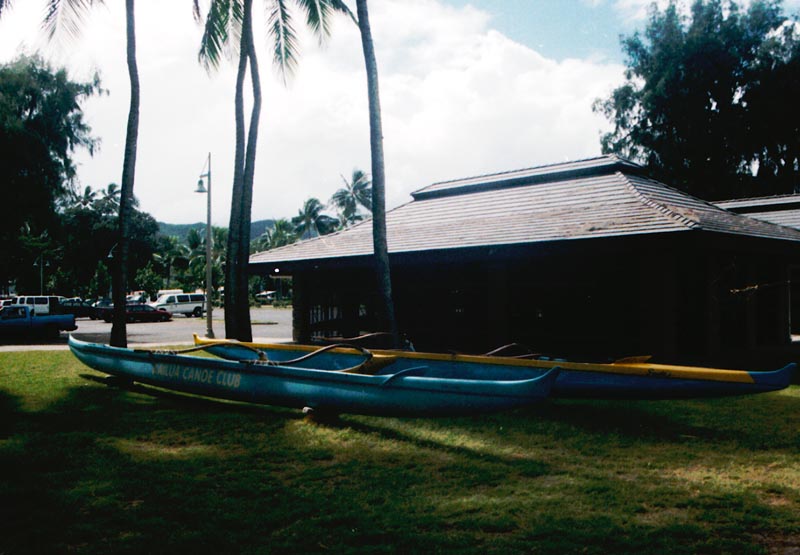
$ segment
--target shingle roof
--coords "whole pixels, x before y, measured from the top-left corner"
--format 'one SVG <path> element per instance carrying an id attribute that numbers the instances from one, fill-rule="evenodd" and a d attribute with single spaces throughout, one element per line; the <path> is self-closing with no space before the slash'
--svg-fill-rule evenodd
<path id="1" fill-rule="evenodd" d="M 800 229 L 800 195 L 793 194 L 730 200 L 715 203 L 720 207 L 741 214 L 745 214 L 749 217 L 781 225 Z"/>
<path id="2" fill-rule="evenodd" d="M 497 173 L 435 183 L 411 194 L 415 200 L 440 196 L 459 194 L 479 190 L 484 190 L 504 188 L 521 184 L 530 184 L 548 182 L 591 175 L 606 174 L 616 171 L 624 171 L 628 173 L 638 173 L 644 170 L 639 165 L 613 155 L 547 165 L 531 168 Z"/>
<path id="3" fill-rule="evenodd" d="M 414 200 L 387 213 L 387 232 L 390 253 L 408 253 L 434 250 L 522 244 L 643 234 L 683 232 L 698 230 L 800 242 L 800 231 L 779 226 L 732 213 L 643 176 L 640 166 L 613 156 L 603 157 L 433 184 L 414 193 Z M 372 254 L 372 227 L 369 219 L 340 232 L 252 255 L 251 263 L 274 263 L 362 256 Z"/>

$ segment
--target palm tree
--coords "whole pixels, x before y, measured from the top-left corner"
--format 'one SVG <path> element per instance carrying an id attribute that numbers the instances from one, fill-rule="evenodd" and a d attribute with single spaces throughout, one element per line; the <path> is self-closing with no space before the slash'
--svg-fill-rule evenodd
<path id="1" fill-rule="evenodd" d="M 381 319 L 383 324 L 391 334 L 395 348 L 401 347 L 399 334 L 394 309 L 386 227 L 385 194 L 385 175 L 381 111 L 379 94 L 377 65 L 368 14 L 367 0 L 356 0 L 358 24 L 362 41 L 362 46 L 367 76 L 369 108 L 370 142 L 372 173 L 372 194 L 373 240 L 378 288 L 381 299 Z"/>
<path id="2" fill-rule="evenodd" d="M 290 244 L 296 241 L 297 237 L 294 231 L 294 225 L 286 219 L 281 218 L 275 221 L 272 228 L 268 229 L 255 241 L 254 245 L 255 251 L 262 251 L 276 248 Z"/>
<path id="3" fill-rule="evenodd" d="M 212 226 L 212 257 L 221 264 L 224 262 L 225 258 L 227 241 L 228 237 L 228 232 L 227 228 L 215 227 Z"/>
<path id="4" fill-rule="evenodd" d="M 103 214 L 113 214 L 118 212 L 120 206 L 121 194 L 119 186 L 115 183 L 109 183 L 105 190 L 101 190 L 101 196 L 96 202 L 96 208 Z"/>
<path id="5" fill-rule="evenodd" d="M 86 186 L 82 194 L 77 194 L 75 199 L 78 206 L 82 208 L 91 208 L 97 200 L 97 192 L 92 189 L 91 186 Z"/>
<path id="6" fill-rule="evenodd" d="M 249 341 L 252 337 L 249 310 L 248 273 L 252 196 L 258 128 L 261 105 L 260 79 L 252 29 L 252 0 L 212 0 L 206 19 L 199 58 L 207 68 L 216 68 L 225 48 L 238 47 L 238 63 L 235 98 L 236 141 L 231 213 L 229 227 L 225 284 L 225 324 L 227 337 Z M 269 30 L 274 42 L 274 59 L 285 80 L 297 64 L 296 52 L 297 44 L 287 0 L 269 0 Z M 293 0 L 305 14 L 308 26 L 321 41 L 328 35 L 330 11 L 343 9 L 340 0 Z M 253 91 L 253 102 L 247 137 L 245 139 L 245 127 L 243 90 L 248 67 Z M 199 0 L 194 0 L 195 18 L 200 20 Z"/>
<path id="7" fill-rule="evenodd" d="M 206 260 L 207 256 L 205 231 L 201 228 L 193 228 L 188 231 L 185 244 L 181 245 L 187 257 L 188 280 L 198 279 L 188 285 L 192 288 L 202 284 L 205 277 Z M 216 278 L 221 273 L 225 263 L 225 246 L 227 242 L 227 229 L 212 226 L 212 247 L 211 251 L 212 283 L 220 281 Z"/>
<path id="8" fill-rule="evenodd" d="M 188 231 L 186 239 L 186 245 L 188 253 L 188 272 L 193 282 L 190 286 L 195 287 L 199 284 L 203 283 L 205 276 L 206 260 L 205 233 L 198 229 L 193 228 Z"/>
<path id="9" fill-rule="evenodd" d="M 341 216 L 340 220 L 343 226 L 358 222 L 364 218 L 359 212 L 360 206 L 371 212 L 372 199 L 371 182 L 367 174 L 360 170 L 354 168 L 350 182 L 343 175 L 341 178 L 344 183 L 344 187 L 336 191 L 329 201 L 338 211 Z"/>
<path id="10" fill-rule="evenodd" d="M 286 219 L 281 218 L 275 221 L 272 229 L 269 231 L 270 235 L 270 247 L 275 248 L 287 245 L 296 241 L 297 238 L 294 232 L 292 224 Z"/>
<path id="11" fill-rule="evenodd" d="M 294 232 L 302 239 L 307 239 L 330 233 L 337 227 L 338 220 L 322 213 L 324 206 L 317 198 L 309 198 L 304 204 L 302 208 L 292 220 L 294 227 Z"/>
<path id="12" fill-rule="evenodd" d="M 172 287 L 173 277 L 173 269 L 177 268 L 181 269 L 188 266 L 188 253 L 186 248 L 176 236 L 160 236 L 158 240 L 158 252 L 153 255 L 165 272 L 166 276 L 164 287 L 168 288 Z"/>
<path id="13" fill-rule="evenodd" d="M 125 302 L 127 290 L 127 272 L 129 252 L 129 231 L 133 200 L 133 193 L 138 134 L 140 94 L 135 42 L 134 0 L 125 0 L 126 14 L 126 56 L 130 82 L 130 98 L 122 176 L 122 181 L 118 223 L 118 240 L 115 252 L 115 263 L 112 276 L 115 309 L 110 341 L 111 345 L 123 347 L 127 347 L 127 335 L 125 317 Z M 78 34 L 81 22 L 90 8 L 96 4 L 102 4 L 104 0 L 48 0 L 44 23 L 44 27 L 50 40 L 54 38 L 58 30 L 63 30 L 71 38 Z M 12 5 L 12 0 L 0 0 L 0 14 Z"/>

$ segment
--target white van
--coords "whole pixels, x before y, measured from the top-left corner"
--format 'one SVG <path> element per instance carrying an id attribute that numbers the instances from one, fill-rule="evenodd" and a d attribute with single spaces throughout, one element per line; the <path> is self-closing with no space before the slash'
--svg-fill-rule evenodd
<path id="1" fill-rule="evenodd" d="M 255 295 L 256 300 L 260 302 L 261 305 L 267 304 L 271 304 L 275 301 L 275 297 L 276 291 L 261 291 Z"/>
<path id="2" fill-rule="evenodd" d="M 17 296 L 11 304 L 16 305 L 28 306 L 31 312 L 36 315 L 46 315 L 52 313 L 59 313 L 59 309 L 60 301 L 65 298 L 61 296 Z"/>
<path id="3" fill-rule="evenodd" d="M 206 298 L 204 294 L 200 293 L 167 293 L 159 296 L 154 303 L 150 303 L 154 308 L 166 310 L 172 314 L 182 314 L 188 317 L 200 317 L 204 314 Z"/>

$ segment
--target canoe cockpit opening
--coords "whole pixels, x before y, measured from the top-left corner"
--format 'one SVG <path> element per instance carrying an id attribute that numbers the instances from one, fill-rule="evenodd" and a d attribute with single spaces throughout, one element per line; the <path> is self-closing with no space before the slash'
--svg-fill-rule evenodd
<path id="1" fill-rule="evenodd" d="M 353 367 L 340 370 L 337 372 L 344 373 L 353 373 L 371 375 L 376 374 L 385 368 L 397 362 L 397 357 L 390 355 L 374 355 L 374 356 Z"/>
<path id="2" fill-rule="evenodd" d="M 194 352 L 208 350 L 216 346 L 216 343 L 211 343 L 207 344 L 203 344 L 181 349 L 140 349 L 134 348 L 133 352 L 144 352 L 159 355 L 171 355 L 186 354 Z M 259 360 L 266 361 L 267 359 L 266 355 L 263 351 L 245 344 L 239 343 L 229 343 L 231 345 L 244 350 L 257 356 Z"/>

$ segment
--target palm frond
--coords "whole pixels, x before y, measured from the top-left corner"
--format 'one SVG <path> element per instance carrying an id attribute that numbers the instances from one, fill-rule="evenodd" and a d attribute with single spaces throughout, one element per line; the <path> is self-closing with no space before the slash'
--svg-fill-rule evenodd
<path id="1" fill-rule="evenodd" d="M 0 17 L 5 9 L 9 9 L 11 8 L 13 3 L 12 0 L 0 0 Z"/>
<path id="2" fill-rule="evenodd" d="M 91 7 L 95 4 L 102 4 L 104 0 L 48 0 L 45 16 L 42 26 L 47 36 L 48 40 L 54 40 L 59 33 L 63 33 L 68 40 L 75 40 L 80 34 L 82 22 L 84 21 Z"/>
<path id="3" fill-rule="evenodd" d="M 330 10 L 331 12 L 330 0 L 297 0 L 298 4 L 306 16 L 306 23 L 318 40 L 322 45 L 330 35 Z"/>
<path id="4" fill-rule="evenodd" d="M 269 25 L 272 36 L 275 42 L 274 49 L 274 60 L 284 81 L 293 74 L 297 66 L 297 38 L 292 25 L 292 19 L 285 0 L 273 0 L 271 12 L 269 16 Z"/>
<path id="5" fill-rule="evenodd" d="M 352 173 L 351 179 L 352 185 L 353 183 L 354 188 L 359 184 L 366 184 L 367 186 L 371 185 L 371 181 L 368 175 L 362 170 L 358 169 L 354 169 Z"/>
<path id="6" fill-rule="evenodd" d="M 205 20 L 204 30 L 198 55 L 198 59 L 207 71 L 217 69 L 222 57 L 232 58 L 238 55 L 238 49 L 240 42 L 242 19 L 242 6 L 240 0 L 213 0 Z M 201 21 L 198 0 L 194 0 L 194 12 L 196 20 Z"/>
<path id="7" fill-rule="evenodd" d="M 332 10 L 346 15 L 358 26 L 358 21 L 356 16 L 342 0 L 327 0 Z"/>
<path id="8" fill-rule="evenodd" d="M 202 23 L 202 18 L 201 11 L 199 3 L 199 0 L 193 0 L 193 16 L 196 22 L 198 23 Z"/>

